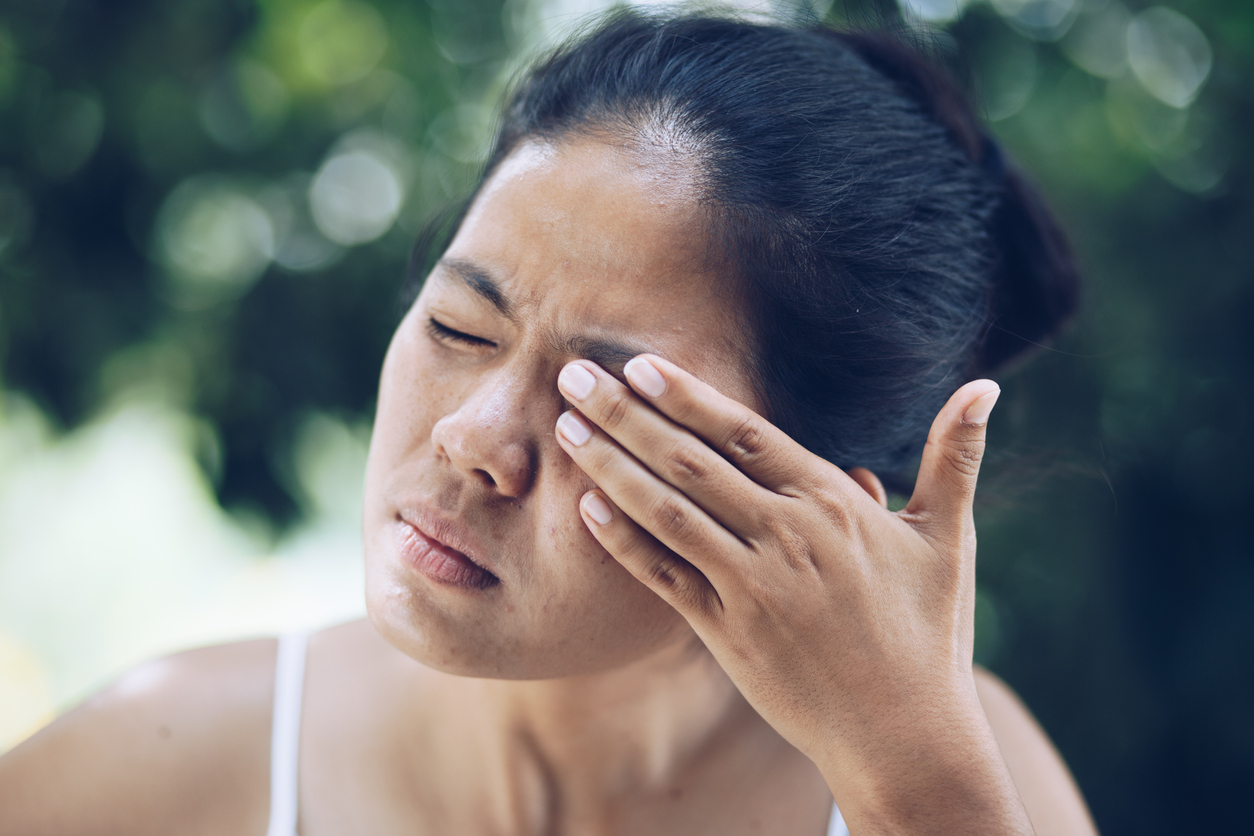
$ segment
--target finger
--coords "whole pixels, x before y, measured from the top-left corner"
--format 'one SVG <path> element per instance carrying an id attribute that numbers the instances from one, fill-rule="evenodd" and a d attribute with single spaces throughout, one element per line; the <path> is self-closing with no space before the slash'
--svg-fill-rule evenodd
<path id="1" fill-rule="evenodd" d="M 774 492 L 794 496 L 805 489 L 816 477 L 807 451 L 785 433 L 749 408 L 725 395 L 674 364 L 654 355 L 641 355 L 626 363 L 624 373 L 632 387 L 647 401 L 676 423 L 689 429 L 756 483 Z"/>
<path id="2" fill-rule="evenodd" d="M 848 470 L 847 474 L 851 480 L 864 490 L 881 508 L 887 508 L 888 504 L 887 492 L 881 480 L 870 470 L 860 467 L 855 467 Z"/>
<path id="3" fill-rule="evenodd" d="M 587 361 L 576 361 L 565 367 L 559 376 L 559 389 L 578 409 L 579 413 L 591 420 L 660 479 L 675 487 L 726 528 L 745 538 L 756 529 L 757 515 L 754 511 L 764 506 L 772 497 L 770 493 L 750 479 L 701 439 L 665 416 L 595 364 Z"/>
<path id="4" fill-rule="evenodd" d="M 985 432 L 989 416 L 1000 392 L 996 383 L 990 380 L 977 380 L 966 384 L 952 396 L 933 422 L 923 453 L 915 490 L 903 513 L 925 520 L 929 524 L 955 533 L 968 531 L 979 469 L 985 446 Z"/>
<path id="5" fill-rule="evenodd" d="M 688 619 L 696 623 L 722 609 L 722 604 L 714 588 L 699 570 L 659 542 L 613 504 L 611 500 L 599 491 L 588 491 L 580 501 L 580 514 L 590 531 L 606 551 L 620 563 L 635 577 Z"/>
<path id="6" fill-rule="evenodd" d="M 557 438 L 562 447 L 614 504 L 658 541 L 691 563 L 716 586 L 730 579 L 728 564 L 735 554 L 746 549 L 743 543 L 672 486 L 659 479 L 603 432 L 573 410 L 562 414 L 557 423 Z"/>

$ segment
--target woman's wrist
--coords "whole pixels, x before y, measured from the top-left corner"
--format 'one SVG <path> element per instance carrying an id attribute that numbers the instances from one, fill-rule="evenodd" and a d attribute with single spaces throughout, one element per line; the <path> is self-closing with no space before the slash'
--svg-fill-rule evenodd
<path id="1" fill-rule="evenodd" d="M 815 759 L 853 832 L 861 834 L 1030 834 L 1034 832 L 977 697 L 941 702 L 921 700 L 909 711 L 879 712 L 877 718 L 858 723 L 859 733 L 841 736 L 844 740 Z"/>

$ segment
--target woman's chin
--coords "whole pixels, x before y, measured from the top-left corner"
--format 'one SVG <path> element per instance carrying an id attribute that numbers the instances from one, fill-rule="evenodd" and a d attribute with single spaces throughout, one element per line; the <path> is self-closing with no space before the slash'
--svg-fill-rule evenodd
<path id="1" fill-rule="evenodd" d="M 546 680 L 593 675 L 632 664 L 676 642 L 680 636 L 691 634 L 684 624 L 652 624 L 651 629 L 606 623 L 575 623 L 555 617 L 550 629 L 535 631 L 537 622 L 512 607 L 486 608 L 475 613 L 388 583 L 372 583 L 368 574 L 366 592 L 367 614 L 374 628 L 393 647 L 423 665 L 454 676 L 515 680 Z"/>
<path id="2" fill-rule="evenodd" d="M 462 676 L 499 677 L 505 652 L 496 638 L 504 626 L 488 612 L 473 612 L 477 607 L 469 607 L 452 588 L 453 596 L 441 595 L 447 590 L 423 588 L 425 584 L 416 585 L 384 577 L 373 577 L 368 568 L 366 588 L 366 605 L 368 618 L 378 633 L 395 648 L 424 665 L 443 672 Z"/>

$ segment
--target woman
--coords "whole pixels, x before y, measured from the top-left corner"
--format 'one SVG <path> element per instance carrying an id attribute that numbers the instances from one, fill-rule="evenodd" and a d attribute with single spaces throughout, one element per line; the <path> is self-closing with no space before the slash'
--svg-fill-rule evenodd
<path id="1" fill-rule="evenodd" d="M 293 834 L 747 833 L 1092 833 L 1084 804 L 1049 742 L 1007 687 L 972 666 L 975 535 L 970 512 L 987 421 L 1000 390 L 985 375 L 1054 332 L 1074 305 L 1077 281 L 1059 232 L 942 75 L 890 39 L 708 19 L 619 15 L 533 69 L 511 95 L 485 175 L 394 337 L 383 368 L 363 514 L 369 620 L 295 639 L 196 650 L 140 668 L 0 761 L 0 833 L 248 833 Z M 886 484 L 912 496 L 901 512 L 888 512 Z M 912 493 L 908 469 L 923 454 Z"/>

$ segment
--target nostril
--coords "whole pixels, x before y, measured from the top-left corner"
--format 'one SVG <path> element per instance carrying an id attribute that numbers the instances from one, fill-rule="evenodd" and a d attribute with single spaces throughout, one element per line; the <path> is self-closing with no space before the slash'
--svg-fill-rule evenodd
<path id="1" fill-rule="evenodd" d="M 497 418 L 497 409 L 485 420 L 482 403 L 474 410 L 472 404 L 437 421 L 431 432 L 431 441 L 437 455 L 459 472 L 465 481 L 477 489 L 503 495 L 516 496 L 526 491 L 534 475 L 537 451 L 527 441 L 530 431 L 527 425 L 520 422 L 505 426 Z"/>

